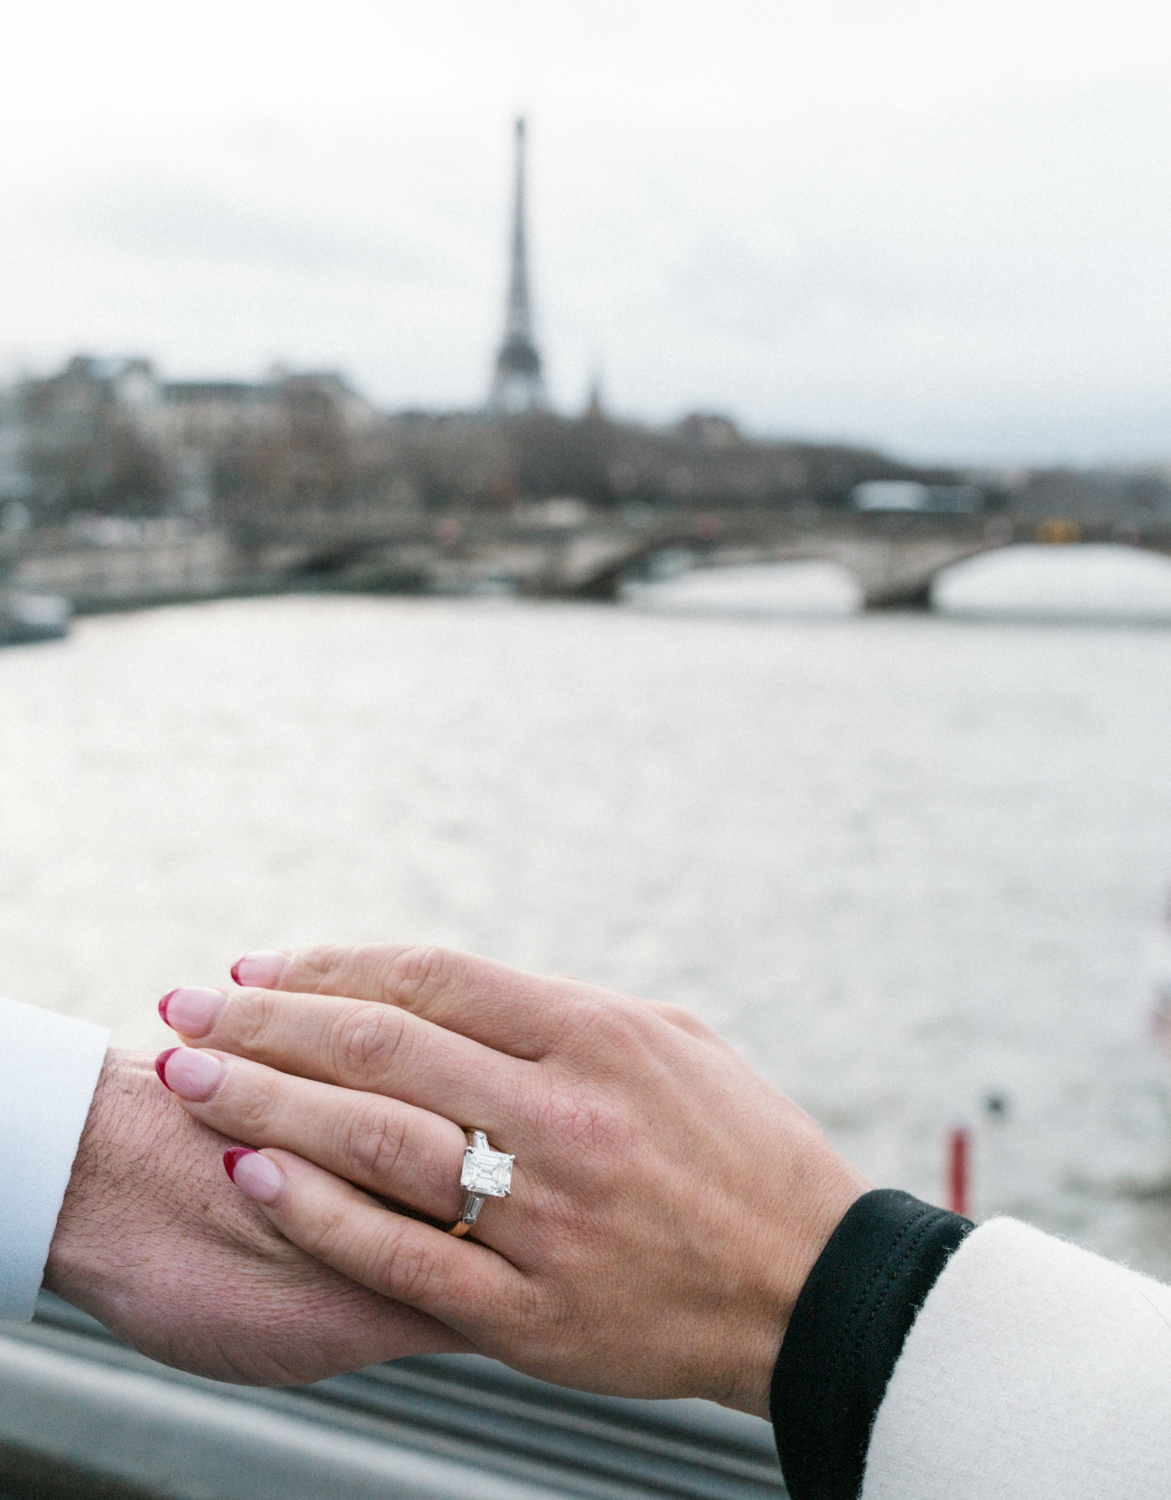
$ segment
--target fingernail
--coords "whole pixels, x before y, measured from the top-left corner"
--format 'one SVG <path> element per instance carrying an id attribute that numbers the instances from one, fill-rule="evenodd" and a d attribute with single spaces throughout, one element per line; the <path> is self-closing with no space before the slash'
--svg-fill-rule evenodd
<path id="1" fill-rule="evenodd" d="M 168 1059 L 180 1048 L 171 1048 L 164 1051 L 156 1058 L 154 1066 L 157 1074 L 161 1082 L 169 1089 L 171 1087 L 166 1078 L 166 1066 Z"/>
<path id="2" fill-rule="evenodd" d="M 159 1013 L 165 1023 L 182 1035 L 199 1038 L 208 1034 L 219 1020 L 226 1003 L 226 998 L 222 992 L 206 988 L 180 987 L 169 992 L 159 1003 Z"/>
<path id="3" fill-rule="evenodd" d="M 238 960 L 231 970 L 231 975 L 236 984 L 262 988 L 272 988 L 276 986 L 287 964 L 287 955 L 276 952 L 259 952 L 246 955 Z"/>
<path id="4" fill-rule="evenodd" d="M 223 1158 L 225 1169 L 232 1182 L 250 1198 L 263 1203 L 273 1203 L 281 1196 L 287 1181 L 283 1172 L 272 1160 L 249 1148 L 233 1147 L 225 1151 Z"/>
<path id="5" fill-rule="evenodd" d="M 180 1047 L 166 1050 L 156 1061 L 156 1070 L 164 1084 L 181 1098 L 196 1102 L 206 1101 L 218 1088 L 226 1072 L 225 1064 L 218 1058 L 208 1053 L 195 1049 Z"/>

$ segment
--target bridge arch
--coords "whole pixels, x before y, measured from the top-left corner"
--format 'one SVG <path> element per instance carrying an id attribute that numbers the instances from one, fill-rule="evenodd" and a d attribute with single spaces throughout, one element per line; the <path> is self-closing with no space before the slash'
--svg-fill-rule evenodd
<path id="1" fill-rule="evenodd" d="M 1163 549 L 1114 541 L 1065 546 L 1021 543 L 972 557 L 941 571 L 932 583 L 932 606 L 948 613 L 974 614 L 1077 615 L 1082 618 L 1115 617 L 1171 619 L 1171 555 Z"/>

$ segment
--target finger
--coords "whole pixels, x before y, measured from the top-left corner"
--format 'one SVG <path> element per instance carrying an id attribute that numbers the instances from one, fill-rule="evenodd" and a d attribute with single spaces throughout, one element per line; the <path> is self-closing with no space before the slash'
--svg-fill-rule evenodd
<path id="1" fill-rule="evenodd" d="M 322 946 L 280 954 L 256 954 L 240 959 L 231 971 L 237 983 L 260 988 L 349 997 L 390 1004 L 514 1056 L 534 1059 L 543 1055 L 569 1013 L 579 1004 L 578 986 L 559 980 L 530 975 L 482 958 L 437 947 L 400 945 L 368 945 L 355 947 Z"/>
<path id="2" fill-rule="evenodd" d="M 455 1220 L 461 1208 L 460 1170 L 467 1139 L 459 1127 L 438 1115 L 381 1095 L 345 1089 L 280 1073 L 261 1065 L 221 1053 L 179 1047 L 163 1052 L 156 1063 L 157 1074 L 192 1116 L 226 1136 L 254 1147 L 281 1146 L 360 1186 L 442 1220 Z"/>
<path id="3" fill-rule="evenodd" d="M 160 1003 L 164 1019 L 193 1047 L 221 1050 L 303 1078 L 393 1097 L 464 1125 L 492 1131 L 517 1113 L 513 1106 L 521 1072 L 531 1067 L 397 1008 L 353 999 L 247 989 L 228 996 L 213 990 L 178 989 Z"/>
<path id="4" fill-rule="evenodd" d="M 475 1241 L 457 1238 L 379 1206 L 355 1187 L 290 1153 L 273 1149 L 262 1153 L 225 1153 L 225 1165 L 236 1184 L 259 1204 L 273 1223 L 291 1242 L 325 1264 L 383 1296 L 423 1311 L 475 1340 L 476 1309 L 488 1309 L 494 1326 L 506 1328 L 519 1319 L 526 1297 L 526 1279 L 500 1255 Z"/>

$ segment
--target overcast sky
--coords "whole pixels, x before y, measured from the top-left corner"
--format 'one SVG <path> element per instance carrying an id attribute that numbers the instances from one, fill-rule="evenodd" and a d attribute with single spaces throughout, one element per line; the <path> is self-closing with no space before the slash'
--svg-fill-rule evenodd
<path id="1" fill-rule="evenodd" d="M 197 7 L 129 0 L 0 0 L 0 367 L 45 370 L 75 351 L 148 354 L 171 376 L 252 376 L 272 362 L 344 369 L 367 396 L 389 406 L 481 403 L 502 321 L 511 116 L 530 116 L 533 262 L 539 336 L 556 405 L 579 410 L 596 369 L 614 411 L 659 420 L 693 409 L 725 410 L 759 433 L 860 438 L 906 454 L 996 462 L 1171 458 L 1171 9 L 1166 0 L 815 0 L 589 0 L 379 0 L 206 0 Z"/>

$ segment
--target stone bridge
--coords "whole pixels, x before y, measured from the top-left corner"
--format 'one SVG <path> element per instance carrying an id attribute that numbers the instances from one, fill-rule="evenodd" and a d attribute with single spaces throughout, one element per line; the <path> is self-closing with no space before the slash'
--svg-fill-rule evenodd
<path id="1" fill-rule="evenodd" d="M 1000 514 L 964 516 L 917 513 L 859 513 L 739 508 L 630 512 L 587 512 L 570 502 L 550 502 L 513 513 L 470 512 L 437 516 L 373 513 L 289 518 L 278 532 L 242 537 L 219 531 L 185 532 L 181 523 L 143 522 L 134 534 L 86 540 L 72 533 L 34 534 L 0 560 L 8 589 L 65 594 L 79 610 L 124 608 L 173 600 L 311 589 L 352 592 L 466 591 L 494 586 L 531 596 L 614 599 L 625 577 L 645 574 L 659 555 L 684 553 L 702 567 L 807 560 L 835 562 L 857 579 L 867 609 L 928 608 L 935 576 L 960 561 L 1019 543 L 1122 543 L 1171 555 L 1171 518 L 1157 523 L 1075 522 Z"/>
<path id="2" fill-rule="evenodd" d="M 631 517 L 596 512 L 578 522 L 557 526 L 524 517 L 446 516 L 415 536 L 379 537 L 358 532 L 328 541 L 300 540 L 300 556 L 287 564 L 303 578 L 341 589 L 440 588 L 496 583 L 533 596 L 614 599 L 624 578 L 643 572 L 658 554 L 685 552 L 701 567 L 807 560 L 830 561 L 855 577 L 867 609 L 929 608 L 932 582 L 940 572 L 966 559 L 1018 543 L 1122 543 L 1171 555 L 1171 519 L 1145 526 L 1109 521 L 1086 523 L 999 515 L 961 516 L 907 512 L 851 513 L 732 508 L 648 513 Z"/>

